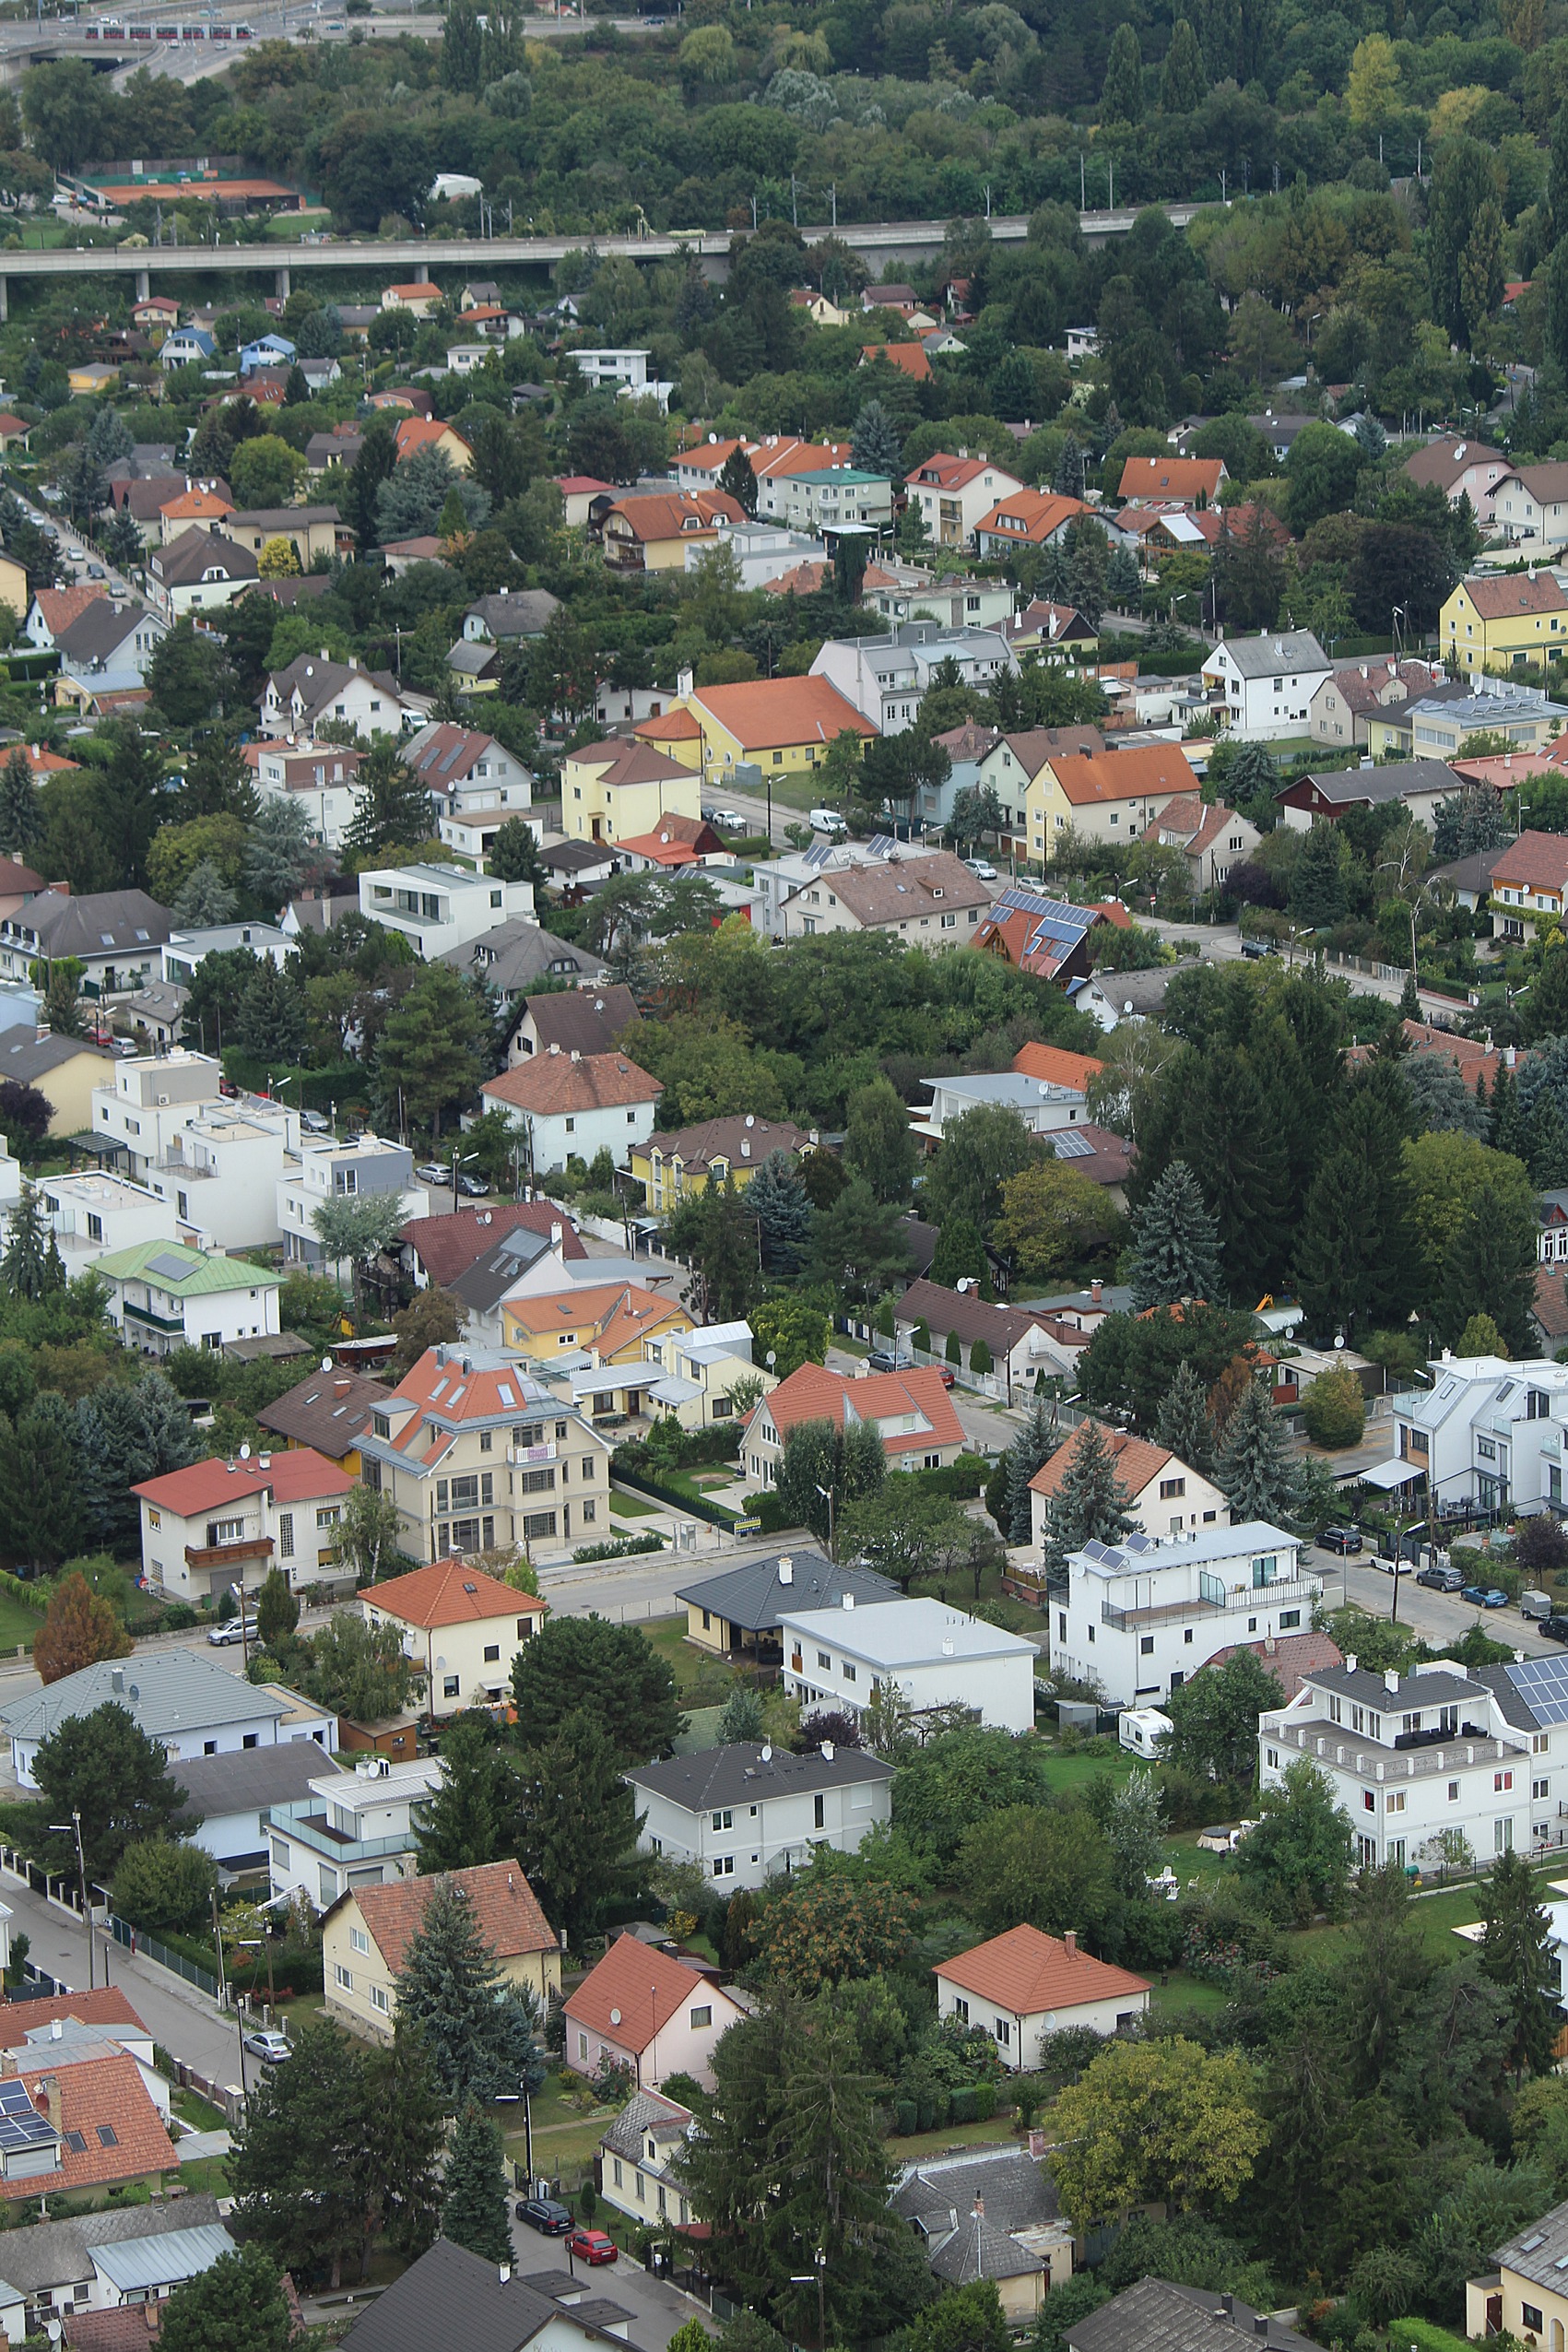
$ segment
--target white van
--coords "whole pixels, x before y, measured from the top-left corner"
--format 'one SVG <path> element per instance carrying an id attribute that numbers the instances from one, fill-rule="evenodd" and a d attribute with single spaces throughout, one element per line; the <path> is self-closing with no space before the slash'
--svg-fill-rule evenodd
<path id="1" fill-rule="evenodd" d="M 808 821 L 813 830 L 833 835 L 847 833 L 847 824 L 843 815 L 834 810 L 824 808 L 812 808 L 808 813 Z"/>

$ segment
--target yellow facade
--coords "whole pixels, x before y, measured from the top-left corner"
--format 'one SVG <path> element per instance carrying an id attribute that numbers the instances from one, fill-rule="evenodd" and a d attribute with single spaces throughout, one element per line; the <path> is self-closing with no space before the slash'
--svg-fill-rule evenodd
<path id="1" fill-rule="evenodd" d="M 367 1931 L 360 1907 L 350 1894 L 323 1922 L 323 1948 L 327 2010 L 341 2023 L 374 2040 L 390 2040 L 395 2022 L 397 2001 L 395 1975 L 372 1936 Z M 550 1995 L 560 1991 L 560 1953 L 552 1950 L 501 1956 L 498 1972 L 509 1982 L 526 1988 L 546 2010 Z"/>
<path id="2" fill-rule="evenodd" d="M 693 772 L 660 774 L 644 781 L 617 781 L 603 758 L 568 755 L 562 772 L 562 827 L 568 837 L 611 844 L 655 832 L 662 819 L 674 814 L 700 821 L 701 799 L 701 776 Z M 602 753 L 603 747 L 588 747 Z"/>
<path id="3" fill-rule="evenodd" d="M 7 607 L 18 619 L 23 618 L 30 607 L 30 597 L 25 566 L 9 556 L 0 554 L 0 603 Z"/>
<path id="4" fill-rule="evenodd" d="M 692 1329 L 692 1318 L 688 1310 L 671 1301 L 654 1300 L 653 1293 L 635 1294 L 636 1313 L 629 1313 L 618 1305 L 608 1312 L 585 1301 L 579 1318 L 562 1318 L 557 1300 L 542 1301 L 523 1297 L 501 1305 L 503 1347 L 528 1361 L 548 1366 L 565 1353 L 592 1351 L 596 1362 L 607 1366 L 642 1366 L 643 1341 L 651 1334 Z"/>
<path id="5" fill-rule="evenodd" d="M 1486 669 L 1507 670 L 1544 663 L 1568 653 L 1568 609 L 1515 609 L 1490 619 L 1479 611 L 1468 583 L 1461 581 L 1450 594 L 1440 614 L 1440 645 L 1450 674 L 1479 674 Z M 1550 574 L 1542 573 L 1534 584 L 1521 578 L 1521 591 L 1527 604 L 1539 600 L 1531 591 L 1542 585 L 1555 589 Z M 1509 582 L 1487 583 L 1488 588 L 1506 591 Z"/>

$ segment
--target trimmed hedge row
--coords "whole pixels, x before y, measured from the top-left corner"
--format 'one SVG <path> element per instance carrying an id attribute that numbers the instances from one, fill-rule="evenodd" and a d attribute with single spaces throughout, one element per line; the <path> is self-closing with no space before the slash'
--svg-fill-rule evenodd
<path id="1" fill-rule="evenodd" d="M 996 2089 L 995 2084 L 985 2080 L 950 2091 L 925 2092 L 919 2098 L 899 2098 L 893 2105 L 894 2134 L 904 2137 L 949 2126 L 989 2120 L 996 2110 Z"/>

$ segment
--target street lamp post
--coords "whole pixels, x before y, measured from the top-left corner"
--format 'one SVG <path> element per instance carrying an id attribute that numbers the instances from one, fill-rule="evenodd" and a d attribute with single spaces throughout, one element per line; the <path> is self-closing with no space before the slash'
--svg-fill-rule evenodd
<path id="1" fill-rule="evenodd" d="M 828 1537 L 830 1560 L 836 1560 L 834 1519 L 834 1495 L 832 1488 L 817 1483 L 816 1492 L 825 1499 L 828 1507 Z"/>
<path id="2" fill-rule="evenodd" d="M 791 2275 L 789 2283 L 809 2287 L 815 2285 L 817 2290 L 819 2315 L 819 2352 L 825 2352 L 826 2338 L 825 2324 L 825 2277 L 827 2260 L 825 2250 L 819 2247 L 813 2255 L 813 2274 Z"/>
<path id="3" fill-rule="evenodd" d="M 93 1930 L 81 1833 L 81 1816 L 79 1809 L 73 1808 L 70 1824 L 49 1824 L 52 1833 L 74 1835 L 77 1858 L 84 1925 L 87 1939 L 90 1992 L 95 1987 Z"/>

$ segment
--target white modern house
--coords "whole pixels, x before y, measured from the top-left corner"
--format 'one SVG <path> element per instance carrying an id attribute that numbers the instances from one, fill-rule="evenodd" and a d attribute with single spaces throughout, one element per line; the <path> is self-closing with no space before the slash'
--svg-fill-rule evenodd
<path id="1" fill-rule="evenodd" d="M 265 1815 L 273 1899 L 301 1894 L 316 1912 L 324 1911 L 345 1892 L 416 1875 L 416 1810 L 440 1788 L 446 1769 L 438 1756 L 396 1762 L 373 1754 L 359 1760 L 353 1772 L 326 1771 L 312 1781 L 306 1797 L 268 1807 Z"/>
<path id="2" fill-rule="evenodd" d="M 893 1767 L 869 1753 L 826 1743 L 800 1756 L 767 1743 L 737 1743 L 691 1755 L 659 1760 L 625 1774 L 645 1819 L 641 1843 L 645 1850 L 673 1862 L 693 1862 L 728 1892 L 739 1887 L 760 1889 L 772 1877 L 807 1866 L 819 1847 L 855 1852 L 873 1826 L 890 1820 Z"/>
<path id="3" fill-rule="evenodd" d="M 298 949 L 297 940 L 281 930 L 262 923 L 235 923 L 198 929 L 172 931 L 161 950 L 163 981 L 189 987 L 206 956 L 215 953 L 244 951 L 270 960 L 279 970 Z"/>
<path id="4" fill-rule="evenodd" d="M 88 1172 L 47 1178 L 37 1189 L 38 1205 L 54 1233 L 56 1245 L 69 1275 L 75 1276 L 107 1255 L 142 1244 L 193 1238 L 189 1226 L 183 1229 L 172 1204 L 149 1188 L 118 1174 Z"/>
<path id="5" fill-rule="evenodd" d="M 251 1097 L 243 1103 L 225 1101 L 206 1106 L 186 1127 L 171 1134 L 163 1158 L 147 1171 L 147 1181 L 153 1192 L 172 1207 L 181 1224 L 199 1227 L 208 1247 L 223 1251 L 276 1245 L 280 1236 L 277 1208 L 278 1182 L 300 1139 L 298 1112 Z"/>
<path id="6" fill-rule="evenodd" d="M 342 1771 L 313 1742 L 288 1743 L 189 1760 L 181 1766 L 176 1781 L 186 1802 L 174 1819 L 173 1828 L 212 1855 L 222 1872 L 230 1876 L 265 1871 L 268 1862 L 268 1839 L 264 1818 L 268 1807 L 307 1799 L 317 1778 Z"/>
<path id="7" fill-rule="evenodd" d="M 295 1152 L 283 1163 L 274 1184 L 276 1230 L 282 1239 L 286 1262 L 322 1271 L 328 1256 L 315 1225 L 315 1211 L 325 1203 L 395 1195 L 403 1221 L 426 1214 L 430 1195 L 413 1181 L 411 1148 L 366 1132 L 345 1141 L 300 1139 Z"/>
<path id="8" fill-rule="evenodd" d="M 127 1346 L 159 1358 L 189 1345 L 217 1351 L 238 1339 L 276 1335 L 279 1330 L 279 1295 L 283 1276 L 270 1269 L 206 1252 L 179 1242 L 148 1242 L 109 1254 L 96 1267 L 109 1289 L 106 1317 Z"/>
<path id="9" fill-rule="evenodd" d="M 464 948 L 511 917 L 531 918 L 534 913 L 534 888 L 528 881 L 508 882 L 454 865 L 415 865 L 362 871 L 360 876 L 360 911 L 371 919 L 404 936 L 424 960 Z"/>
<path id="10" fill-rule="evenodd" d="M 312 1741 L 329 1752 L 336 1745 L 337 1718 L 277 1685 L 255 1685 L 198 1651 L 178 1648 L 122 1661 L 101 1661 L 0 1707 L 0 1723 L 9 1740 L 18 1784 L 31 1791 L 38 1787 L 31 1768 L 40 1744 L 65 1723 L 112 1703 L 129 1711 L 144 1734 L 164 1747 L 171 1763 L 293 1740 Z"/>
<path id="11" fill-rule="evenodd" d="M 998 676 L 1017 670 L 1017 659 L 1003 634 L 978 628 L 955 628 L 929 621 L 909 621 L 880 636 L 826 641 L 813 660 L 810 674 L 823 677 L 882 734 L 897 733 L 913 722 L 934 670 L 946 662 L 955 664 L 964 684 L 984 691 Z"/>
<path id="12" fill-rule="evenodd" d="M 1358 1864 L 1370 1868 L 1463 1861 L 1462 1846 L 1483 1867 L 1503 1852 L 1556 1839 L 1568 1776 L 1551 1771 L 1552 1746 L 1568 1747 L 1565 1661 L 1555 1658 L 1468 1671 L 1444 1659 L 1419 1665 L 1408 1675 L 1372 1672 L 1350 1653 L 1340 1666 L 1309 1671 L 1291 1703 L 1258 1719 L 1261 1788 L 1279 1787 L 1291 1765 L 1305 1757 L 1324 1775 L 1354 1830 Z"/>
<path id="13" fill-rule="evenodd" d="M 1309 735 L 1311 701 L 1333 673 L 1333 666 L 1314 634 L 1303 630 L 1220 641 L 1203 663 L 1201 678 L 1210 694 L 1218 696 L 1226 730 L 1237 739 L 1260 740 Z"/>
<path id="14" fill-rule="evenodd" d="M 120 1061 L 104 1083 L 92 1089 L 94 1138 L 121 1146 L 131 1176 L 145 1181 L 150 1169 L 165 1161 L 171 1139 L 199 1117 L 204 1107 L 221 1105 L 221 1064 L 216 1058 L 177 1046 L 167 1054 L 144 1056 Z"/>
<path id="15" fill-rule="evenodd" d="M 243 754 L 252 768 L 257 791 L 264 797 L 286 799 L 303 810 L 312 841 L 336 853 L 353 821 L 360 798 L 357 774 L 362 754 L 351 747 L 284 737 L 273 740 L 260 739 L 245 747 Z"/>
<path id="16" fill-rule="evenodd" d="M 1076 1677 L 1099 1684 L 1114 1705 L 1156 1707 L 1217 1653 L 1236 1644 L 1262 1640 L 1307 1627 L 1323 1586 L 1301 1566 L 1301 1540 L 1265 1521 L 1155 1537 L 1133 1532 L 1115 1547 L 1093 1542 L 1068 1558 L 1068 1593 L 1051 1606 L 1051 1661 Z"/>
<path id="17" fill-rule="evenodd" d="M 1395 1455 L 1364 1473 L 1370 1483 L 1390 1492 L 1406 1492 L 1440 1518 L 1449 1506 L 1472 1503 L 1494 1511 L 1529 1513 L 1563 1503 L 1563 1450 L 1568 1414 L 1568 1367 L 1545 1360 L 1516 1364 L 1491 1356 L 1457 1358 L 1445 1353 L 1429 1365 L 1433 1385 L 1428 1392 L 1401 1395 L 1395 1402 Z"/>
<path id="18" fill-rule="evenodd" d="M 995 1106 L 1015 1111 L 1033 1135 L 1054 1134 L 1070 1127 L 1090 1123 L 1085 1088 L 1010 1070 L 972 1077 L 947 1077 L 920 1081 L 931 1089 L 932 1104 L 912 1119 L 912 1131 L 934 1143 L 941 1141 L 946 1124 L 980 1106 Z"/>
<path id="19" fill-rule="evenodd" d="M 643 1340 L 643 1363 L 658 1369 L 648 1389 L 649 1399 L 662 1413 L 673 1415 L 684 1428 L 695 1430 L 729 1421 L 735 1415 L 734 1389 L 741 1380 L 760 1382 L 765 1393 L 775 1385 L 775 1375 L 754 1363 L 754 1340 L 749 1322 L 743 1319 L 677 1332 L 669 1330 Z"/>
<path id="20" fill-rule="evenodd" d="M 861 1714 L 883 1684 L 896 1684 L 917 1715 L 950 1706 L 971 1707 L 984 1725 L 1021 1732 L 1033 1728 L 1033 1682 L 1039 1654 L 1033 1643 L 928 1598 L 904 1599 L 857 1611 L 853 1593 L 845 1593 L 842 1608 L 780 1614 L 784 1692 L 810 1708 Z"/>

